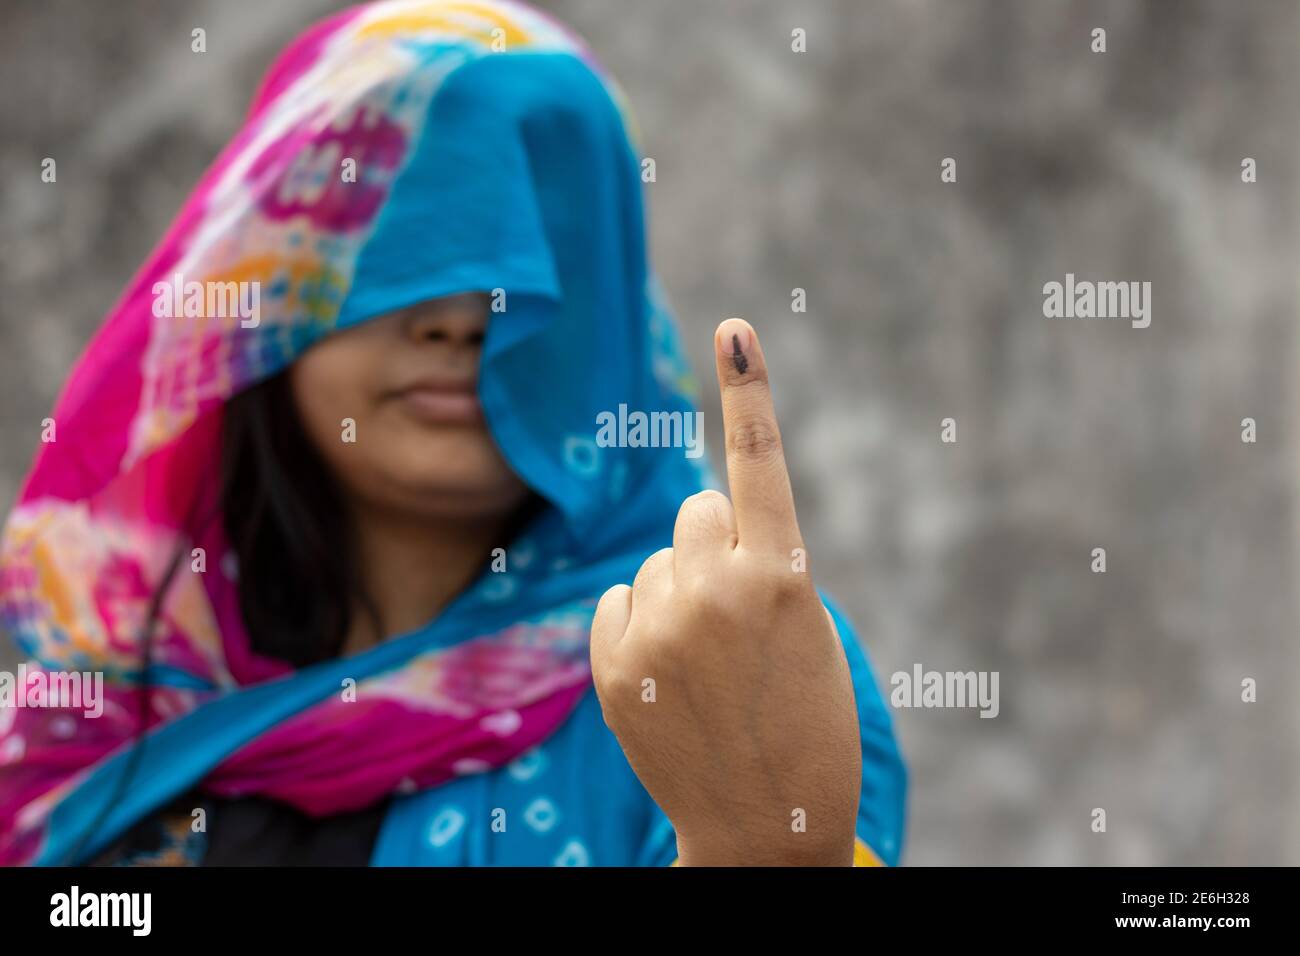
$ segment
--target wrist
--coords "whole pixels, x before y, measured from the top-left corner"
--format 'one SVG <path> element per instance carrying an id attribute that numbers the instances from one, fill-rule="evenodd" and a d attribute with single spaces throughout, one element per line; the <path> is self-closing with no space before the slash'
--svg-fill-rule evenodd
<path id="1" fill-rule="evenodd" d="M 856 839 L 853 835 L 832 841 L 814 839 L 806 833 L 787 833 L 775 838 L 748 837 L 715 830 L 708 834 L 677 835 L 678 861 L 679 866 L 781 866 L 816 867 L 853 866 Z"/>

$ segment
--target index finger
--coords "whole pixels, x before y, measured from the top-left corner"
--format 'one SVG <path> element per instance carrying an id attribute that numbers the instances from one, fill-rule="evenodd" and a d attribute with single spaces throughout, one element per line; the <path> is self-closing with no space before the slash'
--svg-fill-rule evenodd
<path id="1" fill-rule="evenodd" d="M 738 545 L 787 552 L 802 545 L 795 514 L 793 497 L 768 380 L 768 371 L 757 335 L 746 321 L 731 317 L 720 324 L 715 333 L 715 355 L 723 415 L 728 482 L 736 518 Z"/>

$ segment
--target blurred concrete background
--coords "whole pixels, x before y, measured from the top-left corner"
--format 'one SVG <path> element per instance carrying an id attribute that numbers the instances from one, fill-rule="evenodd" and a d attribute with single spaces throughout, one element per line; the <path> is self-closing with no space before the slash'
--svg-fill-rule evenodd
<path id="1" fill-rule="evenodd" d="M 854 618 L 887 692 L 890 673 L 913 668 L 1000 671 L 1001 716 L 946 710 L 894 711 L 912 772 L 908 864 L 1300 864 L 1300 646 L 1297 641 L 1298 348 L 1300 7 L 1294 0 L 1119 2 L 881 0 L 557 0 L 542 3 L 585 35 L 628 92 L 659 173 L 648 193 L 654 255 L 703 379 L 713 448 L 721 448 L 709 347 L 712 327 L 728 314 L 749 317 L 764 336 L 813 572 Z M 7 3 L 0 58 L 0 503 L 9 508 L 63 376 L 89 335 L 241 117 L 260 73 L 286 39 L 338 3 L 320 0 L 190 2 L 23 0 Z M 1044 319 L 1041 286 L 1069 272 L 1084 278 L 1153 282 L 1153 325 Z M 39 182 L 43 156 L 58 158 L 58 186 Z M 207 29 L 208 54 L 190 53 L 192 27 Z M 1242 678 L 1259 680 L 1258 703 L 1240 702 Z M 1108 549 L 1108 573 L 1090 572 L 1092 548 Z M 940 443 L 940 420 L 957 419 L 957 444 Z M 1258 443 L 1240 442 L 1240 420 L 1258 420 Z M 1256 158 L 1260 181 L 1242 184 L 1240 161 Z M 792 288 L 807 289 L 808 313 L 790 312 Z M 958 182 L 940 183 L 942 158 L 957 159 Z M 1090 832 L 1092 807 L 1107 809 L 1107 833 Z M 1107 53 L 1090 52 L 1092 28 L 1107 29 Z M 807 53 L 791 52 L 792 29 L 807 31 Z"/>

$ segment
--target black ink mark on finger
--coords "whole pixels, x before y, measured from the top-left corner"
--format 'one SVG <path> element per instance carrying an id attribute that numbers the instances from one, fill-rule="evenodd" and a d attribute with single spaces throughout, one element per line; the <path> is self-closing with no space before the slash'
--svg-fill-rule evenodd
<path id="1" fill-rule="evenodd" d="M 743 374 L 747 371 L 748 365 L 748 361 L 741 348 L 738 334 L 733 334 L 732 340 L 733 348 L 733 363 L 738 373 Z"/>

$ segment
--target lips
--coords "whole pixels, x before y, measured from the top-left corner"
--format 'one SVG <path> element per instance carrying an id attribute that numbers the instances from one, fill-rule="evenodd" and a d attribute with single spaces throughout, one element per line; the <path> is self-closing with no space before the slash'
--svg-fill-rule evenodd
<path id="1" fill-rule="evenodd" d="M 477 424 L 483 421 L 482 411 L 475 388 L 469 385 L 456 385 L 432 383 L 419 383 L 397 391 L 393 396 L 410 415 L 424 422 L 436 424 Z"/>

